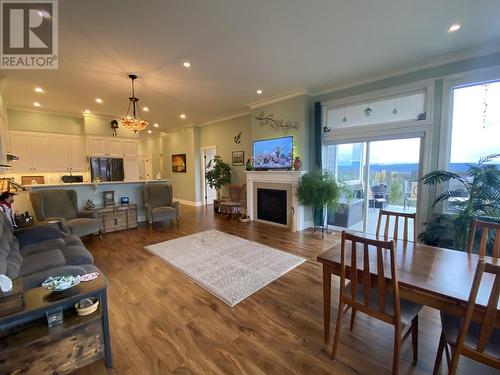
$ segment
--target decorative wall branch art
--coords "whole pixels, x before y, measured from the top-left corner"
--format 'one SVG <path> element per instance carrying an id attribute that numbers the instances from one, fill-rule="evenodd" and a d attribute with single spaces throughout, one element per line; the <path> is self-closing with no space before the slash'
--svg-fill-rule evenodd
<path id="1" fill-rule="evenodd" d="M 267 126 L 276 131 L 280 130 L 285 131 L 293 129 L 298 129 L 300 124 L 296 121 L 292 122 L 293 121 L 286 121 L 282 119 L 278 120 L 274 119 L 274 114 L 270 113 L 266 115 L 263 111 L 258 117 L 253 117 L 260 122 L 261 127 Z"/>
<path id="2" fill-rule="evenodd" d="M 235 143 L 236 144 L 240 144 L 241 142 L 241 133 L 242 135 L 241 131 L 233 138 Z"/>

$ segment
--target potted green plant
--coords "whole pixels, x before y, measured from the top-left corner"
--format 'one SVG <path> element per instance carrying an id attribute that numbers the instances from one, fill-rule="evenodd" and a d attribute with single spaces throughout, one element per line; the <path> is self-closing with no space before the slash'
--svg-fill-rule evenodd
<path id="1" fill-rule="evenodd" d="M 303 175 L 300 180 L 297 190 L 297 196 L 299 203 L 312 208 L 314 223 L 315 228 L 319 226 L 322 230 L 322 236 L 324 231 L 326 214 L 328 209 L 335 210 L 339 200 L 340 190 L 333 176 L 327 171 L 314 170 Z"/>
<path id="2" fill-rule="evenodd" d="M 477 165 L 469 165 L 465 175 L 442 170 L 433 171 L 425 175 L 422 179 L 425 185 L 435 186 L 443 183 L 454 182 L 462 188 L 447 189 L 438 196 L 433 203 L 433 207 L 440 203 L 454 198 L 454 204 L 459 212 L 455 214 L 435 213 L 426 225 L 426 230 L 419 234 L 419 240 L 430 245 L 466 250 L 470 233 L 471 221 L 475 218 L 482 218 L 494 221 L 500 221 L 500 171 L 492 160 L 500 158 L 500 154 L 493 154 L 480 159 Z"/>
<path id="3" fill-rule="evenodd" d="M 229 164 L 225 163 L 220 155 L 215 155 L 213 159 L 209 161 L 205 174 L 205 178 L 207 183 L 211 188 L 215 188 L 217 194 L 217 198 L 214 202 L 214 208 L 215 212 L 218 212 L 218 207 L 220 199 L 220 189 L 225 185 L 231 183 L 232 172 Z"/>

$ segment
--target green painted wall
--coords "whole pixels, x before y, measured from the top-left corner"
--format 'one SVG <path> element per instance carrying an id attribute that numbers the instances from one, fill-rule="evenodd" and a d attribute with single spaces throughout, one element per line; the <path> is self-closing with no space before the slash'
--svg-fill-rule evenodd
<path id="1" fill-rule="evenodd" d="M 112 136 L 113 132 L 110 126 L 111 118 L 98 117 L 92 116 L 84 116 L 84 133 L 89 135 L 106 136 Z M 125 138 L 139 138 L 140 134 L 127 129 L 120 125 L 117 131 L 117 136 Z"/>
<path id="2" fill-rule="evenodd" d="M 83 128 L 84 122 L 83 118 L 72 117 L 68 116 L 16 110 L 8 109 L 7 113 L 8 119 L 8 126 L 9 130 L 17 130 L 39 132 L 56 133 L 74 135 L 79 135 L 83 134 Z"/>
<path id="3" fill-rule="evenodd" d="M 199 160 L 199 150 L 195 151 L 195 145 L 200 142 L 197 138 L 199 137 L 198 130 L 192 127 L 188 127 L 174 132 L 170 132 L 162 136 L 162 144 L 164 163 L 166 172 L 165 177 L 172 180 L 174 195 L 175 198 L 192 202 L 196 202 L 200 201 L 200 187 L 199 176 Z M 172 173 L 171 160 L 173 154 L 186 154 L 186 173 Z M 198 155 L 194 155 L 197 151 Z"/>
<path id="4" fill-rule="evenodd" d="M 251 157 L 251 134 L 250 129 L 251 117 L 249 113 L 248 115 L 239 117 L 204 126 L 200 128 L 200 147 L 216 146 L 217 154 L 221 156 L 225 162 L 231 165 L 232 173 L 232 182 L 239 184 L 246 183 L 245 166 L 232 166 L 232 152 L 237 151 L 244 151 L 244 161 Z M 233 138 L 241 131 L 240 143 L 236 144 Z"/>
<path id="5" fill-rule="evenodd" d="M 299 156 L 302 161 L 302 170 L 308 170 L 311 158 L 311 145 L 310 128 L 311 124 L 310 119 L 311 101 L 308 96 L 302 95 L 279 102 L 257 108 L 252 111 L 251 126 L 251 140 L 257 140 L 282 137 L 290 135 L 294 137 L 294 156 Z M 274 120 L 297 121 L 299 125 L 298 129 L 294 129 L 286 131 L 279 130 L 275 130 L 267 126 L 261 126 L 260 121 L 254 119 L 262 113 L 265 115 L 273 114 Z"/>

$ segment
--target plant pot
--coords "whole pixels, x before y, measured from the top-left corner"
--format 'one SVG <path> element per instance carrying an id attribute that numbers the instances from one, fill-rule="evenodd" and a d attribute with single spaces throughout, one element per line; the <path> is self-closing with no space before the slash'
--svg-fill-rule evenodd
<path id="1" fill-rule="evenodd" d="M 247 216 L 245 217 L 239 217 L 239 221 L 242 222 L 244 222 L 245 223 L 250 221 L 249 217 Z"/>
<path id="2" fill-rule="evenodd" d="M 214 212 L 217 213 L 219 212 L 219 200 L 215 199 L 214 198 L 213 204 Z"/>
<path id="3" fill-rule="evenodd" d="M 325 224 L 325 211 L 327 211 L 323 208 L 313 208 L 313 216 L 314 226 L 317 227 L 323 227 Z"/>

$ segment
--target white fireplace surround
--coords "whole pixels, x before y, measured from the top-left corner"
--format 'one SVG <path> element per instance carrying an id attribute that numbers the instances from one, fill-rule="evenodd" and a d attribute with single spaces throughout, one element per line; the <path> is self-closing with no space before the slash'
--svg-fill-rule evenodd
<path id="1" fill-rule="evenodd" d="M 304 206 L 300 205 L 297 199 L 296 192 L 299 180 L 302 175 L 306 173 L 302 171 L 247 171 L 247 212 L 251 220 L 263 222 L 279 226 L 288 227 L 293 231 L 302 231 L 313 224 L 305 221 L 305 210 Z M 287 226 L 275 223 L 257 219 L 257 188 L 277 189 L 287 191 Z"/>

